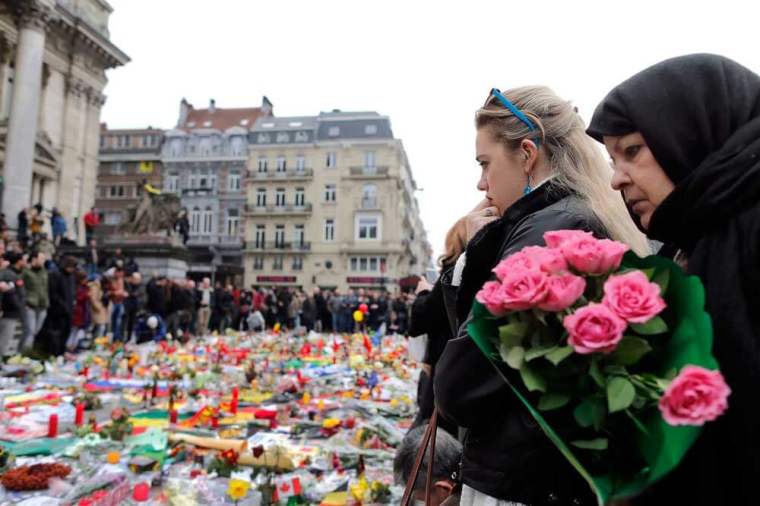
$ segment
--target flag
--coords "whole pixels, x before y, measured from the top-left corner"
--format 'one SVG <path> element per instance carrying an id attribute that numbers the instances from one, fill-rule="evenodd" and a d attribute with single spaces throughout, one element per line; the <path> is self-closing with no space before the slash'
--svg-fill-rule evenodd
<path id="1" fill-rule="evenodd" d="M 280 501 L 287 498 L 302 495 L 302 490 L 299 477 L 290 477 L 285 475 L 275 479 L 275 483 L 276 487 L 273 498 L 276 501 Z"/>
<path id="2" fill-rule="evenodd" d="M 139 172 L 143 174 L 149 174 L 153 173 L 154 168 L 153 163 L 152 161 L 141 161 L 139 164 Z"/>

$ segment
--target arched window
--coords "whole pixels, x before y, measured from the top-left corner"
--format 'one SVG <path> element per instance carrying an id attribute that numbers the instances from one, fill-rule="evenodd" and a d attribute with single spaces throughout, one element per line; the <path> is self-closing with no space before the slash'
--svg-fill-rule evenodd
<path id="1" fill-rule="evenodd" d="M 197 234 L 200 232 L 201 216 L 201 212 L 198 207 L 194 207 L 190 213 L 191 231 L 192 234 Z"/>
<path id="2" fill-rule="evenodd" d="M 202 232 L 204 235 L 208 235 L 212 234 L 213 226 L 212 227 L 213 221 L 213 211 L 210 206 L 207 206 L 203 213 Z"/>
<path id="3" fill-rule="evenodd" d="M 365 184 L 362 189 L 362 208 L 377 208 L 377 189 L 376 185 L 372 184 Z"/>

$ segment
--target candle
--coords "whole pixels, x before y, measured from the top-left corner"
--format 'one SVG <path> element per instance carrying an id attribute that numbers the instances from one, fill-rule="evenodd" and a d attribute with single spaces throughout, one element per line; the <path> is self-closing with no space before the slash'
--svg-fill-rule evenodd
<path id="1" fill-rule="evenodd" d="M 76 404 L 75 423 L 76 426 L 80 426 L 83 424 L 84 420 L 84 407 L 85 409 L 84 403 L 81 402 Z"/>
<path id="2" fill-rule="evenodd" d="M 178 413 L 176 410 L 172 410 L 169 412 L 170 418 L 170 424 L 176 424 L 178 419 Z"/>
<path id="3" fill-rule="evenodd" d="M 58 418 L 57 414 L 51 414 L 49 418 L 48 435 L 49 438 L 54 438 L 57 436 L 58 424 Z"/>
<path id="4" fill-rule="evenodd" d="M 215 414 L 211 419 L 211 425 L 213 429 L 217 429 L 219 426 L 219 419 L 217 415 Z"/>
<path id="5" fill-rule="evenodd" d="M 231 413 L 233 414 L 237 414 L 238 409 L 239 391 L 239 387 L 235 386 L 232 391 L 232 398 L 230 408 Z"/>

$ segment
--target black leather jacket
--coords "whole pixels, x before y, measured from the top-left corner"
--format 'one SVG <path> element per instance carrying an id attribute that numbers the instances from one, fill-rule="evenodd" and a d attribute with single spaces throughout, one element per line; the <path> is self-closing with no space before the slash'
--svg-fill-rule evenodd
<path id="1" fill-rule="evenodd" d="M 493 275 L 491 271 L 501 259 L 529 245 L 544 245 L 543 235 L 547 230 L 578 229 L 591 231 L 600 237 L 606 236 L 599 222 L 583 200 L 557 188 L 549 182 L 541 186 L 509 208 L 502 218 L 484 227 L 469 243 L 466 252 L 466 262 L 459 288 L 450 285 L 451 279 L 444 281 L 444 293 L 449 319 L 459 327 L 454 334 L 459 336 L 448 342 L 439 361 L 434 385 L 437 408 L 442 415 L 466 429 L 462 466 L 462 477 L 465 484 L 487 495 L 503 500 L 518 502 L 533 506 L 548 505 L 575 505 L 596 504 L 590 488 L 546 437 L 466 332 L 466 321 L 476 293 Z"/>

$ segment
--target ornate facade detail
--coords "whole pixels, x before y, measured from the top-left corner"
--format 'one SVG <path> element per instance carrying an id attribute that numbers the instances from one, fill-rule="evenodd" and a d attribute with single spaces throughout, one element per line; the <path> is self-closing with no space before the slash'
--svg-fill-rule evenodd
<path id="1" fill-rule="evenodd" d="M 58 18 L 52 8 L 47 4 L 39 0 L 24 0 L 18 3 L 18 23 L 20 28 L 30 28 L 42 31 L 46 31 L 52 22 Z"/>

